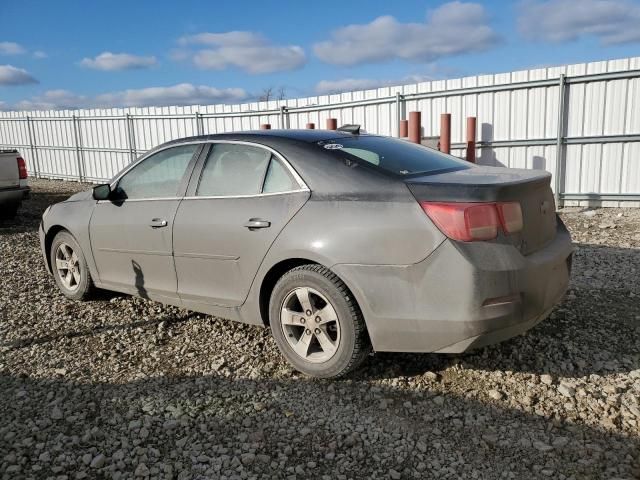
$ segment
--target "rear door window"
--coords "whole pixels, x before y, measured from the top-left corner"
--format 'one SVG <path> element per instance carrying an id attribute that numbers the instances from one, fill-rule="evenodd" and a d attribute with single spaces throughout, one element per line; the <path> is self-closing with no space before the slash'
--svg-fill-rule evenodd
<path id="1" fill-rule="evenodd" d="M 289 192 L 298 189 L 299 187 L 282 163 L 272 156 L 267 172 L 264 183 L 262 193 L 270 193 Z"/>
<path id="2" fill-rule="evenodd" d="M 318 146 L 324 148 L 331 154 L 341 159 L 375 167 L 398 176 L 408 176 L 418 174 L 430 174 L 469 168 L 469 164 L 465 161 L 436 150 L 402 140 L 386 137 L 363 135 L 318 142 Z"/>
<path id="3" fill-rule="evenodd" d="M 262 148 L 239 144 L 221 144 L 214 145 L 205 163 L 196 192 L 196 196 L 231 196 L 252 195 L 260 193 L 271 156 L 270 152 Z"/>

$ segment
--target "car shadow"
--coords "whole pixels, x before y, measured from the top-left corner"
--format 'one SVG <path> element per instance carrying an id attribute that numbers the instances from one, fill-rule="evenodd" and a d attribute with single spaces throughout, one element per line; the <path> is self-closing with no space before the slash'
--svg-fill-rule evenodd
<path id="1" fill-rule="evenodd" d="M 62 339 L 70 339 L 82 337 L 90 337 L 105 333 L 115 334 L 124 331 L 130 331 L 139 328 L 155 327 L 164 324 L 169 326 L 188 321 L 199 314 L 195 312 L 188 312 L 184 315 L 180 316 L 175 316 L 168 318 L 143 320 L 120 324 L 97 325 L 90 328 L 67 331 L 53 335 L 48 335 L 37 337 L 26 337 L 4 342 L 0 342 L 0 347 L 6 347 L 8 351 L 25 348 L 48 343 L 53 343 Z M 0 309 L 1 314 L 3 309 Z"/>
<path id="2" fill-rule="evenodd" d="M 87 382 L 58 377 L 17 377 L 5 372 L 0 374 L 0 406 L 3 417 L 0 464 L 8 472 L 28 474 L 39 464 L 39 475 L 86 472 L 90 476 L 133 474 L 141 462 L 160 475 L 167 475 L 166 465 L 185 468 L 193 479 L 235 475 L 241 457 L 245 478 L 286 478 L 288 469 L 295 469 L 299 479 L 341 474 L 354 478 L 388 477 L 390 467 L 403 474 L 403 478 L 441 475 L 442 469 L 458 477 L 489 476 L 507 472 L 507 478 L 529 478 L 551 476 L 555 478 L 631 478 L 637 466 L 640 439 L 596 427 L 580 419 L 564 420 L 511 407 L 504 402 L 482 401 L 460 394 L 443 395 L 429 387 L 417 392 L 390 386 L 372 388 L 360 382 L 229 378 L 219 375 L 193 376 L 167 376 L 119 383 Z M 98 452 L 105 457 L 104 468 L 80 460 L 86 453 L 93 459 Z M 67 440 L 63 455 L 50 455 L 44 462 L 38 460 L 40 453 L 60 451 L 60 442 Z M 243 452 L 252 452 L 251 461 L 244 461 Z M 167 476 L 177 478 L 177 470 Z"/>

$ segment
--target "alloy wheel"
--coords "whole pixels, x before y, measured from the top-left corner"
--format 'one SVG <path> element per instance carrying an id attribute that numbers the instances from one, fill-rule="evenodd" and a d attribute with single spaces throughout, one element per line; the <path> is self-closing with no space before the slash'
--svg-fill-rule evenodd
<path id="1" fill-rule="evenodd" d="M 282 304 L 280 321 L 286 341 L 296 354 L 306 361 L 313 363 L 320 363 L 328 361 L 336 354 L 340 340 L 340 323 L 334 308 L 325 296 L 313 288 L 299 287 L 288 293 Z"/>
<path id="2" fill-rule="evenodd" d="M 64 287 L 71 291 L 77 290 L 81 280 L 80 263 L 77 255 L 71 246 L 63 242 L 58 245 L 55 257 L 57 273 Z"/>

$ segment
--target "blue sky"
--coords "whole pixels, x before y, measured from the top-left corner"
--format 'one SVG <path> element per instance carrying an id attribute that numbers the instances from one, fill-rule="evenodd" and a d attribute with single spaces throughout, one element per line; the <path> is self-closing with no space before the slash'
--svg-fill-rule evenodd
<path id="1" fill-rule="evenodd" d="M 454 2 L 409 0 L 291 1 L 207 1 L 153 2 L 112 0 L 105 2 L 71 1 L 0 2 L 0 109 L 11 109 L 131 106 L 212 103 L 234 103 L 257 99 L 266 87 L 284 88 L 287 97 L 304 96 L 438 78 L 445 78 L 640 55 L 640 0 L 547 0 Z"/>

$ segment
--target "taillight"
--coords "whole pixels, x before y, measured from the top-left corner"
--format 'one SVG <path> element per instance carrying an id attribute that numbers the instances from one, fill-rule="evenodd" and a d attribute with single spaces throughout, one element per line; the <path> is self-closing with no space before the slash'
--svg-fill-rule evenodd
<path id="1" fill-rule="evenodd" d="M 21 157 L 17 157 L 17 162 L 19 174 L 19 179 L 22 180 L 27 179 L 28 177 L 27 169 L 25 160 Z"/>
<path id="2" fill-rule="evenodd" d="M 516 233 L 522 229 L 522 216 L 519 203 L 515 202 L 487 203 L 448 203 L 423 201 L 419 203 L 425 212 L 444 234 L 453 239 L 467 242 L 489 240 L 496 238 L 500 228 L 507 234 Z"/>
<path id="3" fill-rule="evenodd" d="M 516 202 L 510 202 L 506 203 L 497 203 L 496 206 L 499 214 L 502 227 L 506 234 L 515 233 L 521 231 L 523 227 L 523 220 L 520 203 Z"/>

